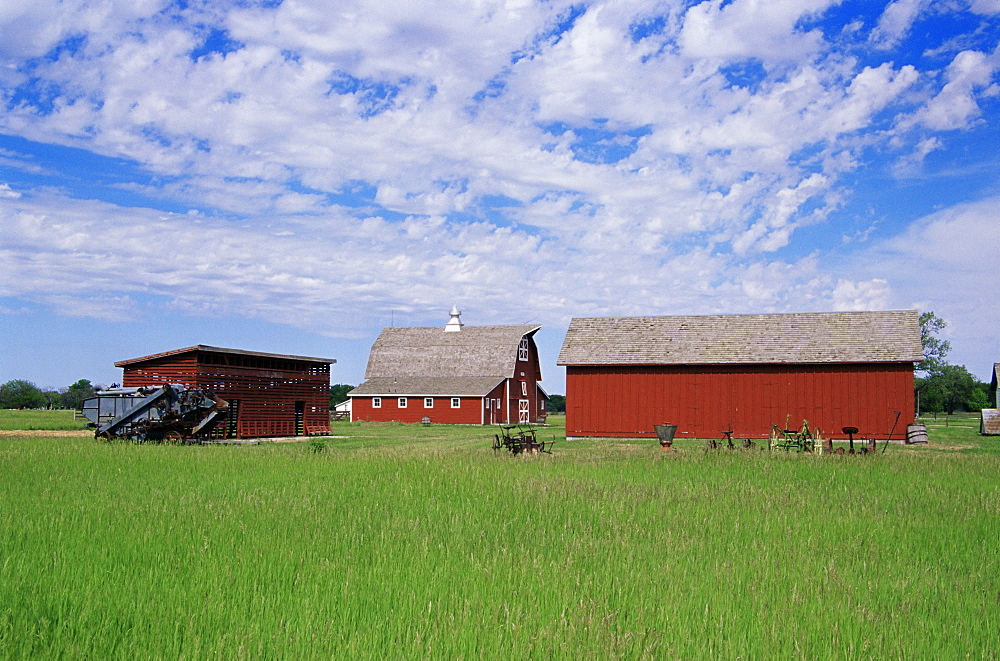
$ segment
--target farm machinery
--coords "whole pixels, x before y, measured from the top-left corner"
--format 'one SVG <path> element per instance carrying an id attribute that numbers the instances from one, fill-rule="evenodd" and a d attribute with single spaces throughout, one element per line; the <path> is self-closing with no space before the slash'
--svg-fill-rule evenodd
<path id="1" fill-rule="evenodd" d="M 552 454 L 551 448 L 555 441 L 542 441 L 537 438 L 537 432 L 535 428 L 519 425 L 499 425 L 499 434 L 495 435 L 492 447 L 495 453 L 505 450 L 515 455 L 524 454 L 537 454 L 541 452 Z"/>
<path id="2" fill-rule="evenodd" d="M 807 420 L 803 420 L 801 428 L 797 429 L 789 428 L 790 414 L 786 418 L 784 428 L 774 423 L 771 428 L 767 445 L 767 450 L 778 450 L 825 454 L 876 454 L 876 438 L 864 439 L 862 447 L 855 449 L 855 436 L 859 431 L 857 426 L 843 426 L 842 431 L 849 438 L 849 448 L 834 448 L 832 438 L 824 439 L 819 428 L 811 428 Z M 733 450 L 737 447 L 732 436 L 733 432 L 731 428 L 723 433 L 723 440 L 707 439 L 706 451 L 726 447 Z M 896 410 L 895 419 L 881 451 L 884 452 L 894 432 L 901 413 Z M 755 443 L 747 439 L 739 442 L 741 448 L 748 449 L 755 447 Z"/>
<path id="3" fill-rule="evenodd" d="M 190 441 L 200 434 L 210 431 L 214 425 L 225 418 L 229 404 L 208 390 L 187 388 L 176 384 L 166 384 L 159 386 L 110 389 L 85 400 L 82 407 L 82 413 L 95 429 L 95 439 L 123 438 L 138 442 L 171 442 Z"/>

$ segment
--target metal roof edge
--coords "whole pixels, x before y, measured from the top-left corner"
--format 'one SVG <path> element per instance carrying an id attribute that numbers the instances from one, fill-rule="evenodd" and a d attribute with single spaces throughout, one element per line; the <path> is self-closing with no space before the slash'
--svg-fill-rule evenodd
<path id="1" fill-rule="evenodd" d="M 125 360 L 114 362 L 115 367 L 120 367 L 133 364 L 192 352 L 221 353 L 267 358 L 271 358 L 330 364 L 336 364 L 336 359 L 321 358 L 287 354 L 281 354 L 225 348 L 199 344 L 192 346 Z"/>

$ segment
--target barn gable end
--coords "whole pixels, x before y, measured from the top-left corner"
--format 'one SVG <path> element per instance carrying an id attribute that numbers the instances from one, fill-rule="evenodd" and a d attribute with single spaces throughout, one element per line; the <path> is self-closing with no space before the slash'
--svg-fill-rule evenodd
<path id="1" fill-rule="evenodd" d="M 458 321 L 459 311 L 452 309 L 452 319 L 446 327 L 393 327 L 383 329 L 371 350 L 366 371 L 366 381 L 350 392 L 353 420 L 418 422 L 427 417 L 434 423 L 485 424 L 525 421 L 534 423 L 544 420 L 546 396 L 537 383 L 542 380 L 537 349 L 533 337 L 540 325 L 468 326 Z"/>

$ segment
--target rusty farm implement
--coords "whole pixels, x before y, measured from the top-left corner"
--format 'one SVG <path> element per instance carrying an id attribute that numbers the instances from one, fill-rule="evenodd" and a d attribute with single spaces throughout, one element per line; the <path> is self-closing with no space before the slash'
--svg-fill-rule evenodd
<path id="1" fill-rule="evenodd" d="M 207 434 L 214 425 L 225 418 L 229 408 L 228 403 L 207 390 L 199 389 L 188 389 L 181 385 L 166 384 L 159 386 L 107 390 L 83 401 L 82 412 L 95 430 L 95 438 L 102 439 L 122 438 L 138 442 L 168 442 L 193 441 Z"/>

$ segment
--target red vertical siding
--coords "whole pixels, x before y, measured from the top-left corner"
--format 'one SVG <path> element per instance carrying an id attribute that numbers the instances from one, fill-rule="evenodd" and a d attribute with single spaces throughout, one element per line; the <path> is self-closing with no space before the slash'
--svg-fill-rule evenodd
<path id="1" fill-rule="evenodd" d="M 166 383 L 181 384 L 189 388 L 207 388 L 225 400 L 239 400 L 237 424 L 233 426 L 237 437 L 291 436 L 306 431 L 308 427 L 329 428 L 329 364 L 323 363 L 253 357 L 226 354 L 191 352 L 154 359 L 124 366 L 123 387 L 160 385 Z M 296 402 L 303 402 L 302 429 L 297 428 Z M 224 423 L 216 427 L 216 434 L 230 427 Z"/>
<path id="2" fill-rule="evenodd" d="M 739 437 L 766 438 L 772 425 L 799 427 L 804 419 L 827 436 L 843 437 L 843 426 L 857 426 L 863 435 L 886 436 L 892 427 L 896 410 L 901 412 L 895 432 L 900 435 L 913 420 L 913 369 L 910 363 L 883 364 L 723 366 L 567 367 L 567 436 L 654 437 L 653 425 L 665 422 L 678 424 L 678 437 L 716 438 L 731 427 Z"/>
<path id="3" fill-rule="evenodd" d="M 391 421 L 413 423 L 421 422 L 425 416 L 429 418 L 432 424 L 481 424 L 483 403 L 480 397 L 460 397 L 460 408 L 451 408 L 451 397 L 433 396 L 433 407 L 425 408 L 423 396 L 407 396 L 407 408 L 399 408 L 398 403 L 399 395 L 381 397 L 381 407 L 373 408 L 371 396 L 360 396 L 352 397 L 352 421 Z"/>

